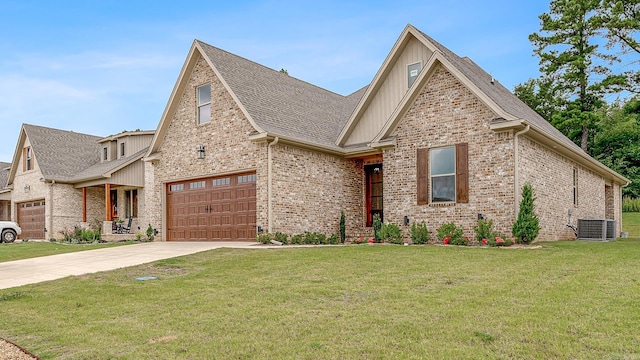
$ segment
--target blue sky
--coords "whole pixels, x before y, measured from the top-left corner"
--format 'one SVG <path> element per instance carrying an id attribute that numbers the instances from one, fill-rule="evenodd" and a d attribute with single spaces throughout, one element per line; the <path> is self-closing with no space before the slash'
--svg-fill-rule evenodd
<path id="1" fill-rule="evenodd" d="M 152 130 L 156 128 L 193 40 L 197 39 L 275 69 L 286 68 L 290 75 L 335 92 L 346 95 L 369 83 L 407 23 L 412 24 L 459 55 L 468 56 L 509 89 L 531 78 L 539 77 L 538 60 L 534 55 L 527 35 L 540 29 L 538 16 L 549 9 L 549 2 L 541 0 L 524 1 L 502 0 L 404 1 L 223 1 L 105 0 L 99 1 L 51 0 L 0 0 L 0 161 L 11 162 L 22 122 L 102 136 L 135 129 Z"/>

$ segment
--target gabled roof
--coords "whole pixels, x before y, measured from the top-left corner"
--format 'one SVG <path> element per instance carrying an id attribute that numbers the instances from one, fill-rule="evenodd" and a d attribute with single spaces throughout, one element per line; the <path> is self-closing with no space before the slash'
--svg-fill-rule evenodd
<path id="1" fill-rule="evenodd" d="M 204 58 L 219 78 L 254 127 L 256 133 L 293 139 L 330 150 L 341 151 L 340 147 L 335 145 L 335 139 L 364 93 L 363 88 L 348 96 L 337 94 L 241 57 L 212 46 L 196 39 L 193 44 L 157 130 L 148 155 L 157 151 L 175 110 L 172 106 L 172 101 L 177 101 L 187 81 L 186 76 L 195 65 L 195 60 L 199 54 Z"/>
<path id="2" fill-rule="evenodd" d="M 69 179 L 69 182 L 75 183 L 92 180 L 103 178 L 108 178 L 117 171 L 133 163 L 133 162 L 141 160 L 144 155 L 148 150 L 148 146 L 132 155 L 119 158 L 115 160 L 103 162 L 99 162 L 85 169 Z"/>
<path id="3" fill-rule="evenodd" d="M 33 153 L 44 180 L 52 180 L 66 182 L 85 169 L 100 161 L 100 146 L 98 142 L 101 137 L 69 131 L 28 124 L 23 124 L 13 160 L 13 164 L 18 164 L 26 138 L 28 137 Z M 9 178 L 11 183 L 16 171 L 17 165 L 12 167 Z"/>
<path id="4" fill-rule="evenodd" d="M 9 163 L 4 162 L 0 162 L 0 191 L 2 191 L 7 185 L 11 164 Z"/>
<path id="5" fill-rule="evenodd" d="M 404 30 L 374 78 L 371 84 L 347 96 L 342 96 L 199 41 L 194 41 L 167 105 L 147 155 L 152 161 L 163 140 L 192 70 L 200 55 L 205 59 L 255 129 L 249 138 L 255 140 L 270 137 L 281 137 L 287 141 L 345 155 L 363 154 L 392 143 L 392 133 L 437 66 L 443 66 L 497 115 L 495 122 L 509 123 L 512 127 L 530 126 L 539 137 L 561 147 L 574 158 L 602 171 L 610 177 L 623 182 L 628 180 L 595 160 L 468 58 L 462 58 L 409 24 Z M 408 42 L 413 37 L 433 52 L 415 81 L 378 134 L 367 144 L 344 146 L 346 140 L 380 87 L 391 68 Z"/>

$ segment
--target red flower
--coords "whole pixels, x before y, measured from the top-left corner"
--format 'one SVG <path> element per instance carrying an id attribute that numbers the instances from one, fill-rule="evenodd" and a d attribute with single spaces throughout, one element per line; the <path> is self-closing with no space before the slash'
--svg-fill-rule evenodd
<path id="1" fill-rule="evenodd" d="M 363 241 L 362 237 L 360 237 L 354 242 L 358 243 L 362 243 Z"/>
<path id="2" fill-rule="evenodd" d="M 496 237 L 496 244 L 504 243 L 505 242 L 504 239 L 500 238 L 501 237 Z"/>
<path id="3" fill-rule="evenodd" d="M 451 238 L 447 237 L 445 239 L 444 237 L 443 243 L 445 244 L 449 244 L 450 239 Z"/>
<path id="4" fill-rule="evenodd" d="M 371 237 L 368 239 L 368 243 L 374 243 L 374 239 L 375 238 Z"/>
<path id="5" fill-rule="evenodd" d="M 482 244 L 482 245 L 486 245 L 488 242 L 489 241 L 485 238 L 484 238 L 481 240 Z"/>

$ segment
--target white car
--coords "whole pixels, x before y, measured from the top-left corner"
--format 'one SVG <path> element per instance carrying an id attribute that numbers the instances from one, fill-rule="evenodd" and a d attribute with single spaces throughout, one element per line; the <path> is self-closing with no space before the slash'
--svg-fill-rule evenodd
<path id="1" fill-rule="evenodd" d="M 4 242 L 9 243 L 16 241 L 17 236 L 21 234 L 21 229 L 17 223 L 9 221 L 0 221 L 0 243 Z"/>

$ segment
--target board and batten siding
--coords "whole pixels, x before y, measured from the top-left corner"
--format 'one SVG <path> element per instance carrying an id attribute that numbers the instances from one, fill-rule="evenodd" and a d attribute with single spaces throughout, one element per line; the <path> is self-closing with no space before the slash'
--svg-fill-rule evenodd
<path id="1" fill-rule="evenodd" d="M 421 70 L 433 53 L 419 41 L 415 38 L 411 38 L 390 70 L 377 90 L 371 101 L 346 142 L 345 146 L 364 143 L 371 141 L 379 132 L 390 117 L 408 90 L 408 78 L 407 69 L 408 65 L 421 62 Z"/>
<path id="2" fill-rule="evenodd" d="M 120 149 L 121 143 L 125 143 L 125 157 L 129 156 L 138 152 L 144 149 L 149 146 L 151 142 L 153 137 L 153 133 L 147 135 L 133 135 L 125 136 L 119 139 L 118 140 L 118 158 L 121 158 L 120 153 Z"/>

